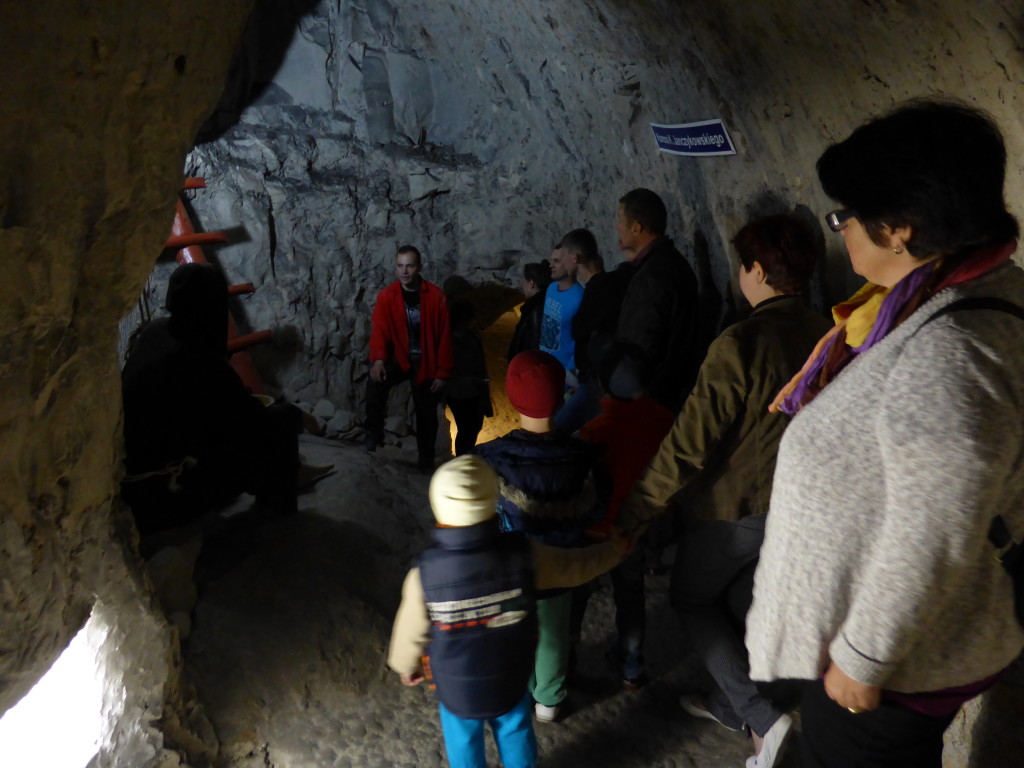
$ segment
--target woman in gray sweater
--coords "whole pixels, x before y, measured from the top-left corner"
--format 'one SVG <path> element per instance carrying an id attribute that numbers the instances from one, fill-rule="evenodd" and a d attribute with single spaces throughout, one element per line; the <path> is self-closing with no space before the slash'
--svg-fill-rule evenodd
<path id="1" fill-rule="evenodd" d="M 953 103 L 912 102 L 857 129 L 849 138 L 829 148 L 817 162 L 824 191 L 843 206 L 825 219 L 843 238 L 854 270 L 869 282 L 834 312 L 837 323 L 774 405 L 796 415 L 781 444 L 746 638 L 754 680 L 801 678 L 815 680 L 802 704 L 801 768 L 863 765 L 940 768 L 943 733 L 961 705 L 993 684 L 1024 647 L 1024 633 L 1014 618 L 1012 581 L 996 561 L 987 533 L 992 518 L 1000 513 L 1019 536 L 1024 527 L 1024 321 L 1002 310 L 978 309 L 935 313 L 964 297 L 997 297 L 1024 307 L 1024 273 L 1010 262 L 1019 228 L 1004 206 L 1005 149 L 998 129 L 984 114 Z"/>

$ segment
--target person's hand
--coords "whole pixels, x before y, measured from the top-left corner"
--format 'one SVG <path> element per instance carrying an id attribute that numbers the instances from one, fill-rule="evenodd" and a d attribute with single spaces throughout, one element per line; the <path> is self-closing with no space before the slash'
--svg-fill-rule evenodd
<path id="1" fill-rule="evenodd" d="M 372 381 L 379 383 L 384 382 L 387 378 L 387 374 L 385 368 L 384 360 L 378 360 L 373 362 L 369 374 Z"/>
<path id="2" fill-rule="evenodd" d="M 875 709 L 879 706 L 881 694 L 880 686 L 864 684 L 849 677 L 831 660 L 825 674 L 824 683 L 825 690 L 828 696 L 839 705 L 856 714 L 861 712 Z"/>
<path id="3" fill-rule="evenodd" d="M 422 671 L 418 670 L 411 674 L 400 674 L 400 679 L 403 685 L 412 687 L 417 685 L 424 680 L 424 675 Z"/>
<path id="4" fill-rule="evenodd" d="M 626 498 L 616 519 L 616 525 L 622 530 L 632 535 L 637 536 L 650 520 L 660 515 L 665 510 L 657 510 L 648 506 L 639 492 L 634 489 Z"/>
<path id="5" fill-rule="evenodd" d="M 636 544 L 636 537 L 613 526 L 609 534 L 608 539 L 618 551 L 621 558 L 624 558 L 632 552 Z"/>
<path id="6" fill-rule="evenodd" d="M 436 393 L 440 391 L 444 388 L 445 384 L 445 379 L 436 378 L 431 382 L 430 390 L 432 393 Z"/>
<path id="7" fill-rule="evenodd" d="M 584 530 L 584 534 L 587 539 L 600 542 L 608 540 L 611 534 L 612 526 L 606 519 Z"/>

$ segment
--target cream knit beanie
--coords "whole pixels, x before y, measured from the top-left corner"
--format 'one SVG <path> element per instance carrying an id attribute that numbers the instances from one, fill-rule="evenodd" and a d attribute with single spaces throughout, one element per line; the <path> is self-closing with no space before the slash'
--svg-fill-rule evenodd
<path id="1" fill-rule="evenodd" d="M 498 491 L 497 477 L 488 464 L 477 456 L 463 455 L 445 463 L 435 471 L 429 486 L 429 499 L 437 522 L 444 525 L 462 527 L 474 525 L 495 516 Z"/>

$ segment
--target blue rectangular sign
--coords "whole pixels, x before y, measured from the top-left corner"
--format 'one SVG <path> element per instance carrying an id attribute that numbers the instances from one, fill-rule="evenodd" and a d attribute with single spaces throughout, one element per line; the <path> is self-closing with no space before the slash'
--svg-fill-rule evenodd
<path id="1" fill-rule="evenodd" d="M 651 124 L 659 149 L 664 152 L 680 155 L 693 156 L 715 156 L 737 154 L 721 118 L 685 124 L 667 125 Z"/>

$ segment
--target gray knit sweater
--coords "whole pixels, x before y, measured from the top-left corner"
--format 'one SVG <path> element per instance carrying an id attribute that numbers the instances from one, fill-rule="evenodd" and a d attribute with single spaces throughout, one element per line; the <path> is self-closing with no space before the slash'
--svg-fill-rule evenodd
<path id="1" fill-rule="evenodd" d="M 940 292 L 840 375 L 791 422 L 781 444 L 746 639 L 753 679 L 818 678 L 831 658 L 853 679 L 903 692 L 936 690 L 979 681 L 1010 664 L 1024 645 L 1024 634 L 1013 617 L 1011 580 L 994 559 L 987 533 L 990 517 L 1001 512 L 1016 535 L 1024 535 L 1024 320 L 991 310 L 952 312 L 920 328 L 937 309 L 963 296 L 998 296 L 1024 306 L 1024 272 L 1009 263 L 976 280 Z"/>

